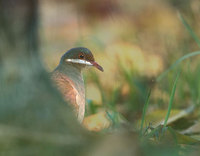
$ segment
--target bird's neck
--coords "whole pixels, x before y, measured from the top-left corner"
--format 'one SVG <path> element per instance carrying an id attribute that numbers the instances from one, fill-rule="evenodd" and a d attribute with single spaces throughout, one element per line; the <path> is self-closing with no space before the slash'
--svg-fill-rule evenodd
<path id="1" fill-rule="evenodd" d="M 84 83 L 81 69 L 80 69 L 75 66 L 71 64 L 67 64 L 63 65 L 60 64 L 56 69 L 57 70 L 68 77 L 75 85 L 76 88 L 82 92 L 86 93 L 85 92 L 84 87 Z"/>

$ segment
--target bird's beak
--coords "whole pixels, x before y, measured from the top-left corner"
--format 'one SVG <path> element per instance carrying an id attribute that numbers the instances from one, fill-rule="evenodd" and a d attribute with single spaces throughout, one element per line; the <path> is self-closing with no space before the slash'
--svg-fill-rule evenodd
<path id="1" fill-rule="evenodd" d="M 103 67 L 98 64 L 97 62 L 93 61 L 89 62 L 95 67 L 101 71 L 103 72 L 104 71 Z"/>

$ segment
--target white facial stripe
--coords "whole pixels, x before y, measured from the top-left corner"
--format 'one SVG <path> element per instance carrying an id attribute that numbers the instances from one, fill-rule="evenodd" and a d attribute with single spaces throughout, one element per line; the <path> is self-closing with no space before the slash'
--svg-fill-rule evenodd
<path id="1" fill-rule="evenodd" d="M 66 59 L 66 62 L 70 62 L 75 63 L 83 64 L 91 66 L 92 66 L 94 65 L 89 62 L 85 60 L 77 59 Z"/>

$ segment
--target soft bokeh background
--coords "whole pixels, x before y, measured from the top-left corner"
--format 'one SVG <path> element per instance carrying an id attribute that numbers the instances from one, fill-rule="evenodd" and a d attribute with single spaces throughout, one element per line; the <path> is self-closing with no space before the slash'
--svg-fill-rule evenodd
<path id="1" fill-rule="evenodd" d="M 200 114 L 199 110 L 200 94 L 200 66 L 199 62 L 200 34 L 200 0 L 150 0 L 146 1 L 126 0 L 38 0 L 16 0 L 0 0 L 0 137 L 0 155 L 36 155 L 109 156 L 123 155 L 128 156 L 139 155 L 158 156 L 162 155 L 183 156 L 198 156 L 200 141 Z M 69 49 L 77 46 L 83 46 L 89 48 L 95 56 L 97 62 L 104 67 L 105 72 L 100 72 L 95 69 L 88 69 L 84 73 L 87 95 L 86 116 L 82 124 L 78 123 L 69 106 L 62 98 L 59 92 L 53 86 L 48 74 L 58 65 L 60 57 Z M 189 58 L 188 54 L 193 55 Z"/>
<path id="2" fill-rule="evenodd" d="M 40 17 L 41 53 L 45 66 L 48 71 L 52 71 L 58 64 L 60 58 L 64 52 L 73 47 L 82 46 L 89 48 L 93 53 L 96 59 L 105 69 L 104 73 L 92 69 L 85 71 L 85 79 L 88 103 L 86 116 L 106 110 L 112 110 L 121 113 L 127 120 L 133 122 L 140 118 L 147 94 L 148 89 L 152 87 L 152 92 L 150 100 L 150 106 L 149 110 L 152 111 L 159 109 L 167 109 L 170 94 L 173 82 L 175 78 L 176 70 L 171 72 L 161 82 L 156 82 L 156 78 L 181 56 L 190 52 L 198 50 L 198 46 L 189 34 L 178 16 L 179 11 L 189 23 L 196 33 L 199 34 L 200 18 L 200 2 L 197 0 L 185 1 L 179 0 L 169 0 L 165 1 L 161 0 L 135 1 L 137 0 L 110 0 L 102 1 L 96 0 L 74 1 L 54 1 L 40 0 Z M 175 98 L 174 109 L 183 109 L 190 105 L 199 103 L 199 57 L 195 57 L 187 60 L 179 66 L 182 72 Z"/>

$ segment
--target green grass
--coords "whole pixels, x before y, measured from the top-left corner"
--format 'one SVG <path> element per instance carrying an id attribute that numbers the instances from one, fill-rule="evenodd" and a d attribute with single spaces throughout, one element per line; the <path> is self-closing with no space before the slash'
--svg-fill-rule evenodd
<path id="1" fill-rule="evenodd" d="M 187 22 L 181 14 L 182 13 L 178 13 L 178 15 L 181 21 L 186 29 L 194 40 L 195 40 L 199 47 L 200 49 L 200 41 L 197 35 L 196 34 Z"/>
<path id="2" fill-rule="evenodd" d="M 189 143 L 188 139 L 193 139 L 184 136 L 172 128 L 167 125 L 170 115 L 171 111 L 176 108 L 183 109 L 187 106 L 192 104 L 197 105 L 200 100 L 200 64 L 194 66 L 194 61 L 196 56 L 200 55 L 200 50 L 197 49 L 197 51 L 191 52 L 183 55 L 184 51 L 179 50 L 179 59 L 178 57 L 173 64 L 172 58 L 167 58 L 167 61 L 169 61 L 168 68 L 155 78 L 156 82 L 152 88 L 148 82 L 153 78 L 145 77 L 141 76 L 134 67 L 129 67 L 123 66 L 119 60 L 118 69 L 119 69 L 118 73 L 122 81 L 118 87 L 114 86 L 112 90 L 105 90 L 101 82 L 95 72 L 92 79 L 92 80 L 97 86 L 101 92 L 103 103 L 102 107 L 95 107 L 96 110 L 93 110 L 93 112 L 97 112 L 103 108 L 106 109 L 108 118 L 110 119 L 113 124 L 113 129 L 118 128 L 123 125 L 120 124 L 120 116 L 126 120 L 135 128 L 136 123 L 141 120 L 141 125 L 140 125 L 138 134 L 142 140 L 146 143 L 150 140 L 154 143 L 165 144 L 163 145 L 167 146 L 169 142 L 163 139 L 164 138 L 172 137 L 175 145 L 174 147 L 179 153 L 181 149 L 179 145 L 180 140 L 184 140 L 185 144 Z M 166 109 L 167 107 L 167 112 L 164 119 L 164 124 L 156 127 L 151 127 L 151 124 L 148 128 L 144 126 L 147 112 L 151 113 L 151 110 L 160 109 Z M 180 13 L 179 17 L 185 28 L 189 33 L 192 38 L 198 45 L 200 48 L 200 41 L 198 37 Z M 155 89 L 159 89 L 159 91 L 167 95 L 167 102 L 163 102 L 164 100 L 160 102 L 158 97 L 154 97 L 153 92 L 154 94 Z M 125 99 L 122 94 L 123 86 L 125 83 L 129 85 L 129 90 L 128 94 Z M 178 71 L 174 81 L 174 74 L 178 69 Z M 180 45 L 183 49 L 186 45 Z M 149 105 L 150 99 L 152 104 Z M 177 87 L 178 83 L 181 87 Z M 181 80 L 179 78 L 181 73 Z M 185 140 L 182 138 L 186 138 Z"/>
<path id="3" fill-rule="evenodd" d="M 140 131 L 140 136 L 142 136 L 144 123 L 146 113 L 148 108 L 150 96 L 151 94 L 151 90 L 150 90 L 147 96 L 147 98 L 144 106 L 143 109 L 142 117 Z"/>
<path id="4" fill-rule="evenodd" d="M 194 57 L 195 56 L 200 55 L 200 51 L 195 51 L 197 52 L 192 52 L 181 57 L 174 62 L 176 63 L 174 63 L 166 70 L 164 71 L 166 72 L 164 72 L 159 76 L 158 77 L 156 80 L 158 82 L 162 80 L 167 74 L 183 61 L 190 58 L 190 57 Z"/>
<path id="5" fill-rule="evenodd" d="M 172 70 L 183 61 L 190 58 L 190 57 L 194 57 L 195 56 L 200 55 L 200 51 L 194 51 L 196 52 L 192 52 L 181 57 L 174 62 L 176 63 L 174 63 L 164 72 L 159 76 L 157 77 L 156 81 L 158 82 L 160 81 Z M 181 14 L 182 13 L 178 13 L 178 15 L 180 19 L 180 20 L 183 24 L 186 29 L 190 35 L 192 37 L 199 47 L 200 49 L 200 40 L 196 34 L 184 18 Z"/>
<path id="6" fill-rule="evenodd" d="M 169 103 L 168 108 L 168 109 L 164 122 L 163 128 L 164 130 L 167 124 L 167 122 L 169 118 L 172 107 L 172 106 L 174 99 L 176 88 L 178 80 L 180 75 L 180 71 L 179 71 L 176 77 L 172 90 Z"/>

